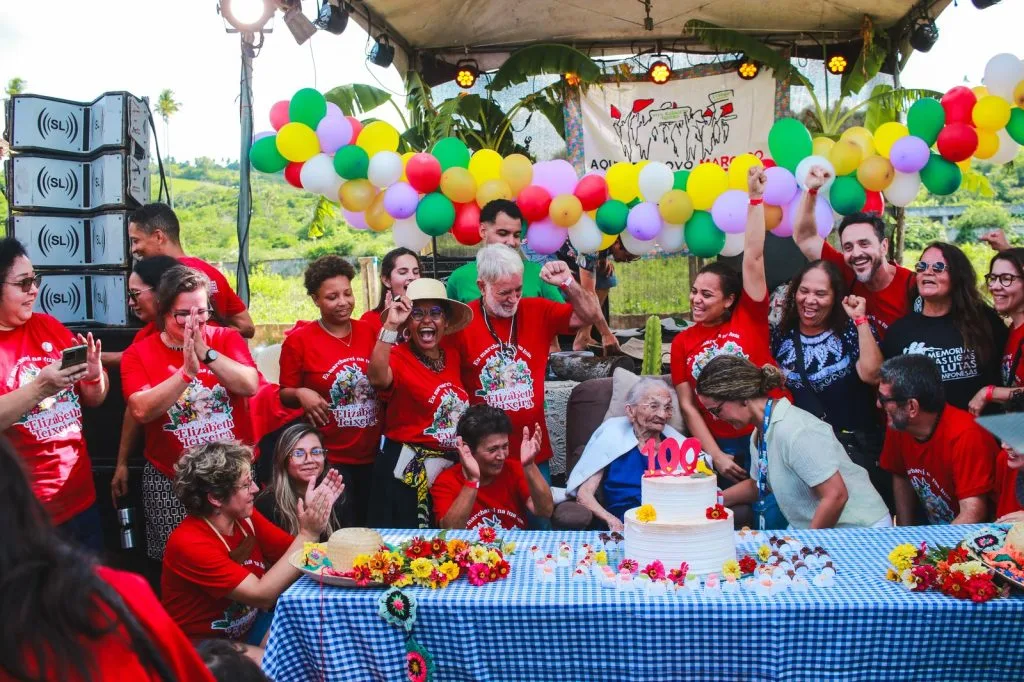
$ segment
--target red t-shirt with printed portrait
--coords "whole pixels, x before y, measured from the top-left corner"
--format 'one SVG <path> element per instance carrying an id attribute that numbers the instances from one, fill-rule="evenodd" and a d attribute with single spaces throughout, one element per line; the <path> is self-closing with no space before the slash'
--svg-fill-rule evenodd
<path id="1" fill-rule="evenodd" d="M 998 448 L 992 436 L 978 425 L 970 413 L 947 404 L 931 437 L 922 443 L 906 432 L 888 427 L 879 465 L 891 473 L 909 478 L 932 524 L 950 524 L 960 511 L 959 500 L 977 496 L 987 496 L 993 490 L 995 458 Z"/>
<path id="2" fill-rule="evenodd" d="M 357 464 L 371 464 L 378 450 L 381 428 L 382 407 L 368 379 L 369 358 L 377 339 L 361 321 L 353 320 L 348 338 L 340 339 L 326 332 L 319 323 L 309 324 L 291 333 L 283 342 L 280 359 L 280 385 L 284 388 L 305 388 L 317 391 L 328 403 L 332 417 L 327 426 L 319 428 L 330 463 Z"/>
<path id="3" fill-rule="evenodd" d="M 697 379 L 705 366 L 714 358 L 722 354 L 734 355 L 748 360 L 759 367 L 767 364 L 776 365 L 770 349 L 768 319 L 769 299 L 768 295 L 761 301 L 754 301 L 743 291 L 740 295 L 739 302 L 728 320 L 716 326 L 692 325 L 678 334 L 671 344 L 670 355 L 671 374 L 673 385 L 678 385 L 685 382 L 695 389 Z M 695 397 L 695 401 L 705 423 L 715 438 L 734 438 L 748 435 L 754 428 L 737 429 L 707 412 L 699 399 Z M 771 393 L 772 397 L 783 397 L 787 395 L 785 391 L 776 390 Z"/>
<path id="4" fill-rule="evenodd" d="M 1024 324 L 1016 328 L 1011 328 L 1003 354 L 1001 365 L 1001 378 L 1005 387 L 1024 387 Z M 1013 360 L 1017 360 L 1015 368 Z M 1011 376 L 1011 369 L 1014 375 Z"/>
<path id="5" fill-rule="evenodd" d="M 573 310 L 571 304 L 554 302 L 541 298 L 522 298 L 514 318 L 488 317 L 494 335 L 489 331 L 483 314 L 481 298 L 469 303 L 473 313 L 472 323 L 455 336 L 462 360 L 462 379 L 471 403 L 486 403 L 509 414 L 513 428 L 510 437 L 510 453 L 517 458 L 521 445 L 523 428 L 528 427 L 531 432 L 538 423 L 543 433 L 542 445 L 536 459 L 538 464 L 549 460 L 553 455 L 545 419 L 544 406 L 544 390 L 546 367 L 551 339 L 559 334 L 568 334 Z M 513 354 L 500 353 L 498 339 L 507 344 L 511 340 L 513 318 L 515 322 L 515 349 Z"/>
<path id="6" fill-rule="evenodd" d="M 186 266 L 203 272 L 212 283 L 209 291 L 210 299 L 210 304 L 219 316 L 225 319 L 246 311 L 246 306 L 233 290 L 223 273 L 211 264 L 199 258 L 186 256 L 178 259 L 180 263 Z"/>
<path id="7" fill-rule="evenodd" d="M 461 382 L 458 350 L 452 342 L 450 336 L 445 336 L 441 345 L 446 354 L 446 364 L 443 370 L 435 373 L 415 357 L 408 344 L 393 346 L 390 353 L 390 366 L 393 376 L 393 384 L 379 396 L 387 403 L 385 415 L 384 435 L 390 439 L 402 443 L 415 444 L 434 449 L 451 450 L 456 449 L 456 426 L 468 406 L 468 396 Z"/>
<path id="8" fill-rule="evenodd" d="M 843 255 L 825 241 L 822 248 L 822 259 L 831 262 L 839 267 L 847 283 L 850 293 L 865 298 L 867 316 L 874 324 L 880 338 L 884 338 L 885 332 L 894 321 L 903 317 L 909 312 L 908 293 L 914 279 L 914 272 L 897 264 L 893 278 L 887 287 L 880 291 L 871 291 L 863 283 L 856 279 L 854 272 L 846 263 Z"/>
<path id="9" fill-rule="evenodd" d="M 145 437 L 144 454 L 157 470 L 173 479 L 175 464 L 184 450 L 199 444 L 217 440 L 237 440 L 252 446 L 252 424 L 247 397 L 235 395 L 222 386 L 214 372 L 201 362 L 199 372 L 189 385 L 182 384 L 182 395 L 163 416 L 143 425 Z M 122 389 L 126 402 L 133 393 L 154 387 L 179 371 L 183 364 L 183 352 L 169 349 L 157 333 L 133 344 L 124 352 L 121 362 Z M 246 366 L 256 368 L 247 345 L 239 333 L 233 328 L 203 325 L 203 340 L 211 349 Z"/>
<path id="10" fill-rule="evenodd" d="M 485 526 L 508 529 L 528 529 L 528 511 L 527 502 L 530 498 L 530 491 L 522 468 L 518 462 L 507 461 L 500 474 L 489 484 L 478 489 L 475 501 L 465 527 L 471 529 Z M 430 490 L 437 525 L 448 511 L 466 482 L 462 467 L 458 465 L 449 468 L 439 474 Z"/>
<path id="11" fill-rule="evenodd" d="M 161 584 L 162 604 L 188 637 L 194 640 L 211 638 L 243 639 L 258 615 L 256 608 L 232 600 L 227 596 L 251 574 L 259 578 L 284 555 L 294 538 L 274 525 L 255 509 L 248 522 L 236 524 L 234 534 L 221 536 L 203 519 L 189 514 L 170 535 L 164 555 Z M 248 556 L 238 563 L 229 556 L 229 550 L 234 551 L 252 534 L 256 539 Z"/>
<path id="12" fill-rule="evenodd" d="M 82 429 L 82 415 L 80 397 L 74 385 L 42 401 L 3 431 L 22 458 L 34 493 L 47 510 L 54 525 L 59 525 L 91 506 L 95 500 L 95 491 L 90 462 Z M 78 344 L 71 332 L 52 316 L 37 312 L 23 325 L 8 331 L 0 331 L 0 371 L 2 375 L 0 395 L 5 395 L 31 382 L 44 367 L 61 358 L 62 350 Z"/>

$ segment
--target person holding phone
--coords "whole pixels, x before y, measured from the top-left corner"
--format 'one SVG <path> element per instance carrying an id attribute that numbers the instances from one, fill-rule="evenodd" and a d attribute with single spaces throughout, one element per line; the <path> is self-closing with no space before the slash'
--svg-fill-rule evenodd
<path id="1" fill-rule="evenodd" d="M 74 334 L 50 315 L 32 312 L 38 294 L 40 279 L 20 242 L 13 238 L 0 239 L 0 377 L 0 430 L 8 437 L 23 460 L 35 494 L 50 515 L 50 520 L 65 537 L 97 552 L 103 549 L 102 533 L 90 463 L 82 427 L 82 406 L 96 406 L 103 402 L 110 385 L 100 362 L 101 345 L 99 340 Z M 76 346 L 84 347 L 68 354 L 68 362 L 63 361 L 64 351 Z"/>

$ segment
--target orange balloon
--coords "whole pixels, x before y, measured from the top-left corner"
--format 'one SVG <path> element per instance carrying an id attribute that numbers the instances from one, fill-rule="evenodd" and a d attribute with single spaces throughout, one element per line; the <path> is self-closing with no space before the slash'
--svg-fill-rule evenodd
<path id="1" fill-rule="evenodd" d="M 511 200 L 514 197 L 512 191 L 507 181 L 500 179 L 484 181 L 477 190 L 476 197 L 476 201 L 479 207 L 482 208 L 492 201 L 499 199 Z"/>
<path id="2" fill-rule="evenodd" d="M 887 158 L 877 155 L 872 155 L 863 160 L 857 170 L 857 179 L 864 188 L 871 191 L 884 191 L 892 182 L 895 176 L 893 167 Z"/>
<path id="3" fill-rule="evenodd" d="M 556 225 L 563 227 L 570 227 L 576 224 L 583 212 L 582 204 L 576 196 L 569 194 L 563 194 L 555 197 L 551 202 L 549 209 L 549 216 Z"/>
<path id="4" fill-rule="evenodd" d="M 347 210 L 355 212 L 365 211 L 370 206 L 376 195 L 377 190 L 368 179 L 353 179 L 343 183 L 339 191 L 339 199 L 343 207 Z"/>
<path id="5" fill-rule="evenodd" d="M 774 205 L 764 204 L 764 211 L 766 230 L 769 231 L 778 227 L 782 220 L 783 216 L 782 208 Z"/>
<path id="6" fill-rule="evenodd" d="M 441 192 L 454 203 L 465 203 L 475 200 L 477 191 L 476 182 L 468 170 L 460 167 L 451 167 L 441 175 L 440 186 Z"/>
<path id="7" fill-rule="evenodd" d="M 384 193 L 382 192 L 375 197 L 370 205 L 366 210 L 365 217 L 367 225 L 375 232 L 382 232 L 388 230 L 393 226 L 395 219 L 387 213 L 384 207 Z"/>

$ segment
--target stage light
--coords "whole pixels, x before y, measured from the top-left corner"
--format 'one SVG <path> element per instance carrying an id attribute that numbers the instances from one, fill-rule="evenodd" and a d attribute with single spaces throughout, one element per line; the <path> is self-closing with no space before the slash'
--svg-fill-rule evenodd
<path id="1" fill-rule="evenodd" d="M 848 62 L 845 56 L 841 54 L 833 54 L 826 63 L 826 67 L 829 73 L 836 75 L 841 75 L 847 70 Z"/>
<path id="2" fill-rule="evenodd" d="M 648 68 L 648 77 L 651 82 L 659 85 L 668 82 L 672 74 L 671 69 L 666 62 L 659 60 L 650 64 Z"/>
<path id="3" fill-rule="evenodd" d="M 270 20 L 276 9 L 276 3 L 272 0 L 219 0 L 218 9 L 223 18 L 232 28 L 227 30 L 231 32 L 254 33 L 260 32 Z"/>
<path id="4" fill-rule="evenodd" d="M 471 60 L 466 60 L 458 62 L 455 80 L 456 84 L 461 88 L 466 89 L 472 88 L 479 76 L 479 69 L 477 63 Z"/>
<path id="5" fill-rule="evenodd" d="M 911 30 L 910 40 L 909 41 L 912 48 L 920 52 L 928 52 L 935 44 L 939 36 L 939 30 L 933 19 L 923 12 L 915 21 Z"/>
<path id="6" fill-rule="evenodd" d="M 378 36 L 368 58 L 370 62 L 383 68 L 391 66 L 394 56 L 394 49 L 385 33 Z"/>
<path id="7" fill-rule="evenodd" d="M 312 22 L 302 13 L 301 4 L 301 0 L 287 0 L 287 2 L 282 2 L 283 15 L 285 23 L 291 33 L 297 44 L 302 45 L 311 37 L 316 34 L 316 28 Z"/>
<path id="8" fill-rule="evenodd" d="M 759 74 L 759 65 L 753 60 L 747 57 L 744 57 L 739 64 L 737 68 L 737 72 L 741 79 L 746 80 L 752 80 Z"/>
<path id="9" fill-rule="evenodd" d="M 564 76 L 566 83 L 570 86 L 574 87 L 580 85 L 581 81 L 579 75 L 573 72 L 567 72 Z"/>
<path id="10" fill-rule="evenodd" d="M 986 9 L 994 5 L 998 4 L 1001 0 L 972 0 L 972 2 L 977 9 Z"/>
<path id="11" fill-rule="evenodd" d="M 337 35 L 342 34 L 346 28 L 349 18 L 349 14 L 347 6 L 343 6 L 325 0 L 321 6 L 319 12 L 318 17 L 315 23 L 317 27 L 330 33 Z"/>

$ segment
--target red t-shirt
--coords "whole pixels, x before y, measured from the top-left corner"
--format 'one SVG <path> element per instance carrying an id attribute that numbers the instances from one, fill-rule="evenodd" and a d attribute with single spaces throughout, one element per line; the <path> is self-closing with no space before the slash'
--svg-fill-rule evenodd
<path id="1" fill-rule="evenodd" d="M 208 638 L 242 639 L 258 616 L 256 608 L 229 599 L 227 595 L 240 585 L 250 574 L 260 579 L 270 567 L 282 557 L 294 539 L 254 509 L 248 523 L 236 524 L 234 534 L 222 537 L 232 551 L 236 550 L 248 535 L 255 535 L 256 540 L 248 558 L 239 563 L 230 558 L 228 549 L 211 526 L 202 518 L 190 515 L 169 535 L 164 556 L 161 589 L 163 606 L 187 636 L 194 640 Z"/>
<path id="2" fill-rule="evenodd" d="M 88 508 L 96 500 L 90 461 L 82 429 L 82 414 L 79 395 L 74 385 L 40 402 L 3 432 L 23 459 L 34 493 L 47 510 L 54 525 L 59 525 Z M 10 331 L 0 331 L 0 369 L 2 380 L 0 395 L 5 395 L 32 381 L 42 369 L 55 360 L 60 360 L 62 349 L 78 345 L 70 331 L 54 318 L 42 313 L 34 313 L 25 324 Z"/>
<path id="3" fill-rule="evenodd" d="M 324 445 L 328 450 L 328 460 L 333 463 L 356 464 L 371 464 L 378 449 L 381 429 L 380 416 L 383 409 L 367 377 L 370 355 L 377 339 L 362 321 L 352 321 L 350 335 L 342 340 L 328 333 L 317 323 L 307 325 L 289 334 L 283 342 L 280 359 L 280 385 L 284 388 L 307 388 L 316 391 L 329 402 L 332 421 L 320 429 Z"/>
<path id="4" fill-rule="evenodd" d="M 944 408 L 933 434 L 926 442 L 920 442 L 908 433 L 888 427 L 880 460 L 881 467 L 892 474 L 908 477 L 925 509 L 930 524 L 950 524 L 959 513 L 959 500 L 989 494 L 993 489 L 995 456 L 998 450 L 994 439 L 976 423 L 970 413 L 947 404 Z"/>
<path id="5" fill-rule="evenodd" d="M 752 300 L 744 290 L 731 317 L 725 322 L 716 326 L 692 325 L 678 334 L 671 344 L 670 357 L 671 376 L 674 386 L 685 382 L 695 389 L 697 379 L 706 364 L 719 355 L 724 354 L 734 355 L 747 359 L 759 367 L 766 364 L 777 365 L 770 350 L 768 319 L 769 297 L 760 302 Z M 707 412 L 700 401 L 695 396 L 695 401 L 705 423 L 715 438 L 734 438 L 748 435 L 754 427 L 738 430 Z M 787 394 L 783 391 L 773 391 L 772 397 L 782 397 Z"/>
<path id="6" fill-rule="evenodd" d="M 1024 386 L 1024 324 L 1016 328 L 1011 327 L 1009 335 L 1004 351 L 1001 364 L 1001 375 L 1004 387 L 1017 387 Z M 1012 365 L 1017 358 L 1016 368 Z M 1014 376 L 1009 376 L 1012 369 Z"/>
<path id="7" fill-rule="evenodd" d="M 993 489 L 993 496 L 995 507 L 995 518 L 997 519 L 1005 515 L 1021 510 L 1022 506 L 1016 495 L 1017 478 L 1020 472 L 1016 469 L 1011 469 L 1008 465 L 1008 452 L 1003 448 L 997 453 L 995 463 L 995 481 Z"/>
<path id="8" fill-rule="evenodd" d="M 441 346 L 446 352 L 446 366 L 441 372 L 435 373 L 418 360 L 406 344 L 394 346 L 390 354 L 390 366 L 393 376 L 393 384 L 379 396 L 387 402 L 385 417 L 384 435 L 394 441 L 443 450 L 454 450 L 456 446 L 456 428 L 459 420 L 468 406 L 468 397 L 460 378 L 460 361 L 458 350 L 449 337 L 444 337 Z"/>
<path id="9" fill-rule="evenodd" d="M 359 319 L 372 333 L 375 340 L 383 326 L 383 323 L 381 319 L 381 313 L 371 309 L 365 312 Z"/>
<path id="10" fill-rule="evenodd" d="M 845 262 L 843 254 L 826 242 L 822 246 L 822 259 L 831 262 L 839 267 L 848 285 L 851 294 L 865 298 L 867 316 L 874 324 L 880 338 L 884 338 L 885 333 L 891 323 L 909 313 L 908 293 L 914 280 L 914 272 L 897 264 L 893 279 L 886 288 L 880 291 L 871 291 L 863 283 L 856 279 L 854 272 Z"/>
<path id="11" fill-rule="evenodd" d="M 230 393 L 208 367 L 201 364 L 198 375 L 188 386 L 182 385 L 182 394 L 165 415 L 144 425 L 146 458 L 160 471 L 170 478 L 174 477 L 174 465 L 184 450 L 199 444 L 216 440 L 237 440 L 252 445 L 252 422 L 249 410 L 248 398 Z M 133 344 L 123 354 L 121 364 L 122 389 L 126 402 L 132 394 L 156 386 L 177 372 L 183 365 L 182 351 L 173 351 L 165 345 L 159 335 L 153 335 Z M 203 325 L 203 342 L 219 353 L 249 367 L 256 367 L 244 340 L 234 328 Z"/>
<path id="12" fill-rule="evenodd" d="M 209 292 L 211 301 L 211 305 L 219 316 L 226 319 L 246 310 L 246 306 L 233 290 L 225 276 L 213 265 L 199 258 L 186 256 L 178 259 L 180 263 L 188 267 L 201 271 L 210 279 L 211 287 Z"/>
<path id="13" fill-rule="evenodd" d="M 489 484 L 480 488 L 466 525 L 467 530 L 482 526 L 509 529 L 527 529 L 527 502 L 530 498 L 530 491 L 520 463 L 508 460 L 499 475 Z M 445 516 L 461 490 L 466 480 L 461 466 L 457 464 L 440 473 L 430 489 L 437 524 Z"/>
<path id="14" fill-rule="evenodd" d="M 136 343 L 152 335 L 159 334 L 159 330 L 153 322 L 149 322 L 139 329 L 133 339 L 132 343 Z"/>
<path id="15" fill-rule="evenodd" d="M 510 441 L 511 455 L 518 458 L 524 425 L 533 431 L 535 424 L 539 424 L 543 434 L 542 446 L 535 461 L 539 464 L 549 460 L 553 454 L 547 430 L 544 409 L 544 391 L 546 367 L 551 339 L 558 334 L 568 334 L 573 310 L 571 304 L 554 302 L 541 298 L 522 298 L 515 319 L 516 326 L 515 354 L 512 358 L 499 352 L 499 344 L 488 330 L 483 315 L 480 298 L 469 303 L 473 313 L 472 323 L 455 336 L 462 359 L 462 381 L 472 403 L 486 403 L 507 413 L 513 425 Z M 510 340 L 513 319 L 490 316 L 489 320 L 495 335 L 505 344 Z"/>

